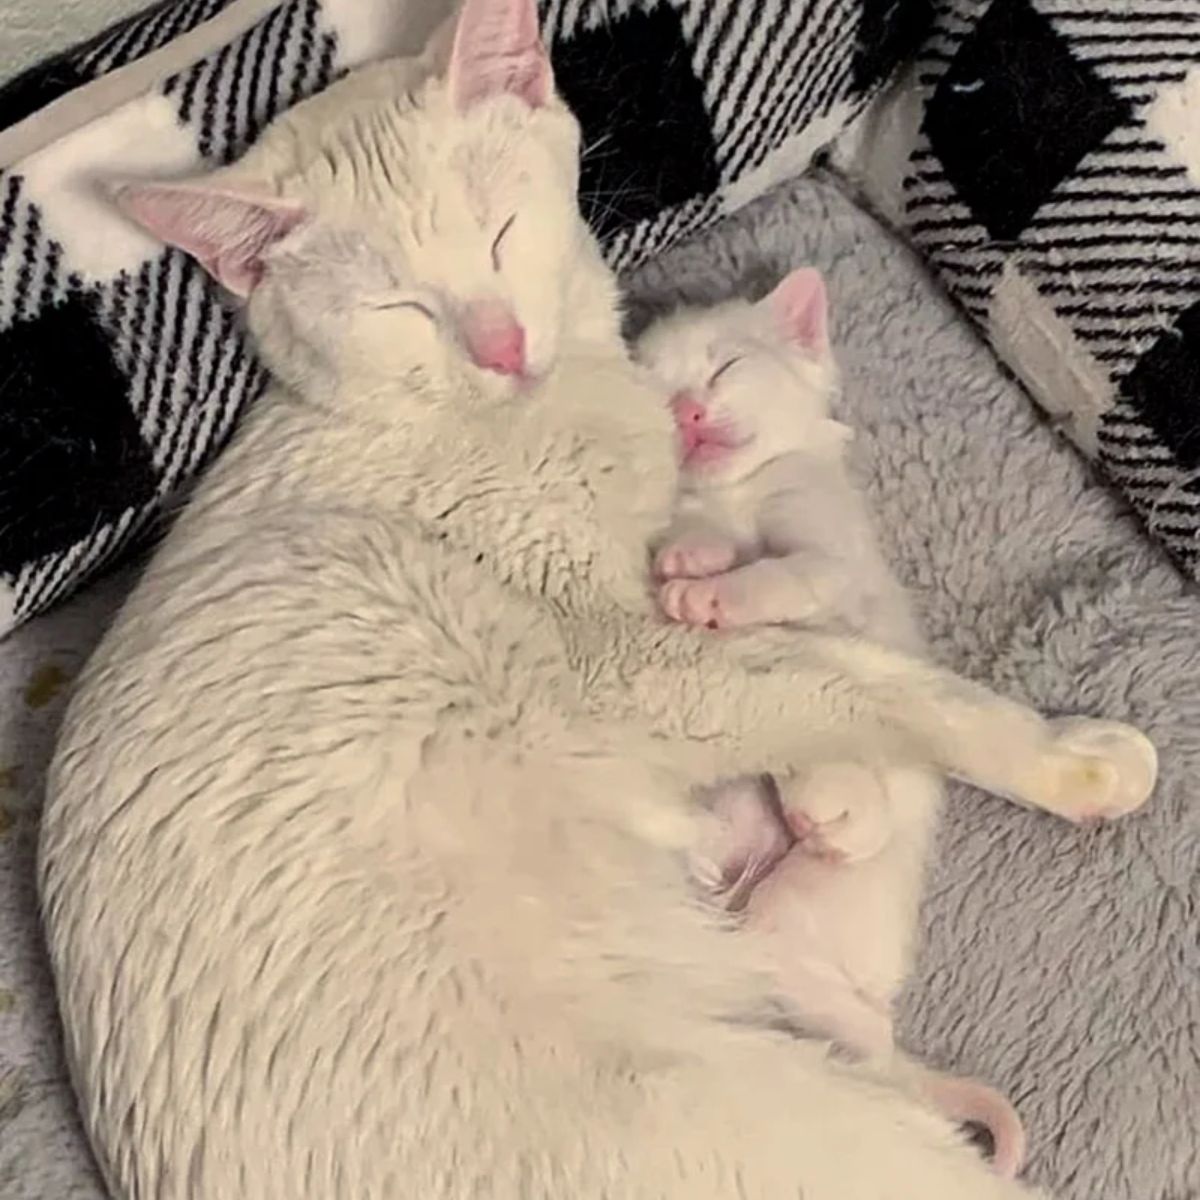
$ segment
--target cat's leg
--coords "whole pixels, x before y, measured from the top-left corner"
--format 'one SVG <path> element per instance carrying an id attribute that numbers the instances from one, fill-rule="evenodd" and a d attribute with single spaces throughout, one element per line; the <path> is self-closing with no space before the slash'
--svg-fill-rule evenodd
<path id="1" fill-rule="evenodd" d="M 894 829 L 885 776 L 864 764 L 852 761 L 822 764 L 776 781 L 784 820 L 804 852 L 832 863 L 855 863 L 874 857 L 886 846 Z"/>
<path id="2" fill-rule="evenodd" d="M 652 650 L 621 674 L 621 688 L 661 733 L 682 733 L 691 743 L 679 757 L 710 778 L 764 772 L 787 775 L 822 762 L 861 759 L 864 753 L 880 766 L 929 766 L 1024 805 L 1045 809 L 1073 821 L 1117 817 L 1142 805 L 1154 786 L 1157 767 L 1154 746 L 1138 731 L 1122 723 L 1079 718 L 1054 722 L 969 680 L 910 656 L 856 640 L 809 633 L 759 630 L 729 639 L 698 632 L 687 634 L 690 663 L 672 655 L 670 667 Z M 667 648 L 657 634 L 655 650 Z"/>
<path id="3" fill-rule="evenodd" d="M 946 773 L 1023 804 L 1048 810 L 1073 821 L 1114 818 L 1140 807 L 1150 795 L 1157 777 L 1157 755 L 1152 743 L 1139 731 L 1124 723 L 1081 717 L 1047 720 L 1027 706 L 1004 699 L 987 688 L 922 661 L 863 642 L 806 634 L 814 655 L 847 672 L 873 699 L 882 715 L 927 741 L 933 763 Z"/>
<path id="4" fill-rule="evenodd" d="M 659 601 L 665 614 L 677 622 L 716 629 L 775 624 L 817 622 L 836 614 L 842 585 L 836 573 L 822 570 L 820 561 L 804 554 L 777 558 L 761 558 L 749 564 L 703 578 L 671 578 L 660 588 Z"/>
<path id="5" fill-rule="evenodd" d="M 665 536 L 654 556 L 654 575 L 661 580 L 681 580 L 702 578 L 729 570 L 736 562 L 738 550 L 735 540 L 725 531 L 713 524 L 693 515 L 675 523 Z"/>

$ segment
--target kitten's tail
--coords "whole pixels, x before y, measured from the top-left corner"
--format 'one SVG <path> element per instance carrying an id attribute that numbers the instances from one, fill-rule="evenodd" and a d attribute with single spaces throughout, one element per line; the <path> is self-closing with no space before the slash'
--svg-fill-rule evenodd
<path id="1" fill-rule="evenodd" d="M 992 1138 L 992 1168 L 1002 1177 L 1013 1178 L 1022 1166 L 1026 1151 L 1026 1135 L 1021 1119 L 1012 1104 L 997 1090 L 976 1080 L 957 1077 L 922 1067 L 915 1081 L 918 1091 L 944 1115 L 958 1123 L 971 1123 L 985 1127 Z"/>

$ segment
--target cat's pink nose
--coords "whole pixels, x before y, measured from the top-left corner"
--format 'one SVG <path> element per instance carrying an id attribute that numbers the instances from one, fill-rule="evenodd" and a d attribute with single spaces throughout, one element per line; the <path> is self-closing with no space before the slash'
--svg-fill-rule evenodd
<path id="1" fill-rule="evenodd" d="M 476 366 L 504 375 L 525 376 L 526 369 L 525 331 L 506 306 L 490 302 L 478 302 L 467 307 L 463 320 L 463 334 L 469 355 Z"/>
<path id="2" fill-rule="evenodd" d="M 681 429 L 702 424 L 706 420 L 707 412 L 706 407 L 687 392 L 676 393 L 671 402 L 672 412 L 677 425 Z"/>

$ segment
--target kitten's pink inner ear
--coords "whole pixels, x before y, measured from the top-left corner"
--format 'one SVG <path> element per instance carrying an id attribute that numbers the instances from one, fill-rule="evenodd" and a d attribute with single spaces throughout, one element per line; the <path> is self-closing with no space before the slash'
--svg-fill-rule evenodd
<path id="1" fill-rule="evenodd" d="M 790 340 L 808 351 L 819 352 L 828 349 L 828 308 L 825 284 L 820 272 L 813 268 L 800 268 L 793 271 L 782 280 L 764 302 L 768 307 L 782 332 Z"/>
<path id="2" fill-rule="evenodd" d="M 238 296 L 247 297 L 263 276 L 263 258 L 268 249 L 298 225 L 307 215 L 300 205 L 278 199 L 193 184 L 150 184 L 126 184 L 115 190 L 115 200 L 123 212 L 157 238 L 192 255 L 220 284 Z"/>
<path id="3" fill-rule="evenodd" d="M 553 91 L 553 79 L 550 61 L 541 41 L 535 0 L 464 0 L 456 28 L 448 74 L 451 95 L 458 111 L 464 111 L 480 100 L 503 94 L 515 95 L 533 109 L 549 104 Z"/>

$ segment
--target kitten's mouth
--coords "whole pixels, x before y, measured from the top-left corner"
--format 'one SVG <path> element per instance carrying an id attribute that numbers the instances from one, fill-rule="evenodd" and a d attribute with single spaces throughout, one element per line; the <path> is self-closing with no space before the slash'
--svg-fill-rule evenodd
<path id="1" fill-rule="evenodd" d="M 727 426 L 684 424 L 678 428 L 680 454 L 683 464 L 688 467 L 712 466 L 721 463 L 746 444 L 745 439 L 739 439 L 734 429 Z"/>
<path id="2" fill-rule="evenodd" d="M 697 399 L 691 392 L 679 392 L 671 399 L 671 406 L 677 429 L 680 457 L 684 466 L 694 467 L 718 464 L 746 443 L 748 439 L 740 438 L 734 425 L 730 421 L 714 420 L 706 403 Z"/>

